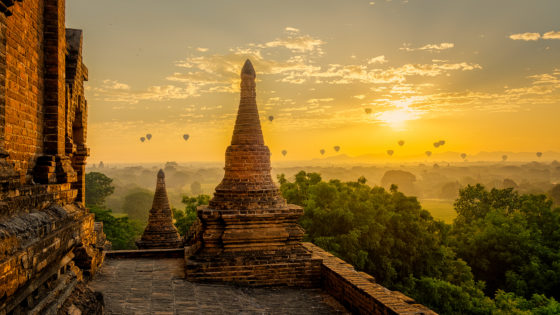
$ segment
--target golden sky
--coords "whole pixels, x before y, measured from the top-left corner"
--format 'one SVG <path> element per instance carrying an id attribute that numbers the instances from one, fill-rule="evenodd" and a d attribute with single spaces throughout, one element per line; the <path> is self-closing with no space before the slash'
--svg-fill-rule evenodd
<path id="1" fill-rule="evenodd" d="M 422 155 L 427 149 L 436 154 L 448 151 L 475 154 L 481 151 L 543 152 L 560 151 L 560 40 L 560 1 L 554 0 L 420 0 L 364 1 L 322 0 L 288 1 L 196 1 L 168 0 L 157 4 L 152 0 L 67 0 L 67 27 L 84 29 L 84 57 L 90 73 L 86 94 L 89 106 L 88 142 L 91 149 L 90 162 L 221 161 L 230 139 L 239 98 L 239 71 L 245 59 L 250 57 L 257 72 L 257 98 L 266 142 L 272 153 L 273 161 L 304 160 L 344 154 L 351 156 L 384 154 L 389 149 L 396 151 L 392 159 Z M 434 148 L 433 142 L 445 139 L 445 146 Z M 151 140 L 139 141 L 150 132 Z M 337 154 L 332 147 L 337 145 L 342 148 Z M 396 143 L 400 140 L 406 141 L 402 147 Z"/>

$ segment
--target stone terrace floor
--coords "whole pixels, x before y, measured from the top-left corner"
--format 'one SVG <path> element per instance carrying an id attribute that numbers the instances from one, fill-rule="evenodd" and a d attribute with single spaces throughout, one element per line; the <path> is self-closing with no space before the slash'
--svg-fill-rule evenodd
<path id="1" fill-rule="evenodd" d="M 252 288 L 213 284 L 192 283 L 184 279 L 184 260 L 180 258 L 108 258 L 104 263 L 101 270 L 90 284 L 92 289 L 103 293 L 105 304 L 105 314 L 349 314 L 336 300 L 320 289 L 303 289 L 282 287 L 266 288 Z"/>

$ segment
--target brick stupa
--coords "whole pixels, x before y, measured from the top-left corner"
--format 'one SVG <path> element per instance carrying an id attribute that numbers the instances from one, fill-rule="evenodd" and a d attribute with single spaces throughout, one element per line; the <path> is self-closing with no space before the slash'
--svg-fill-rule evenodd
<path id="1" fill-rule="evenodd" d="M 165 173 L 160 169 L 157 175 L 157 180 L 156 189 L 151 210 L 149 212 L 149 217 L 147 227 L 146 227 L 140 240 L 135 243 L 139 249 L 152 249 L 175 248 L 179 248 L 183 245 L 178 232 L 173 223 L 173 218 L 167 195 L 165 183 Z"/>
<path id="2" fill-rule="evenodd" d="M 248 59 L 241 70 L 241 97 L 231 143 L 225 154 L 225 175 L 220 184 L 216 187 L 214 195 L 208 206 L 200 206 L 197 210 L 198 219 L 189 231 L 185 253 L 187 265 L 186 278 L 193 281 L 208 281 L 227 282 L 248 285 L 270 285 L 315 286 L 320 276 L 320 260 L 312 259 L 311 254 L 301 244 L 304 231 L 296 222 L 303 213 L 303 209 L 295 205 L 287 204 L 272 179 L 270 161 L 270 151 L 264 143 L 256 101 L 255 84 L 256 73 L 251 63 Z"/>

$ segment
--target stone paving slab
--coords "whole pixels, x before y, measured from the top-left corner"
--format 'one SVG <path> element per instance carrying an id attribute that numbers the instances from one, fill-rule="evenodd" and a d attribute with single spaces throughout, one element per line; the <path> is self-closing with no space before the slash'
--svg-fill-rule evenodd
<path id="1" fill-rule="evenodd" d="M 346 310 L 332 297 L 320 289 L 303 289 L 283 287 L 253 288 L 214 284 L 193 283 L 184 279 L 184 260 L 180 258 L 112 258 L 106 260 L 102 268 L 90 285 L 93 290 L 102 292 L 105 300 L 105 314 L 229 314 L 349 314 Z"/>

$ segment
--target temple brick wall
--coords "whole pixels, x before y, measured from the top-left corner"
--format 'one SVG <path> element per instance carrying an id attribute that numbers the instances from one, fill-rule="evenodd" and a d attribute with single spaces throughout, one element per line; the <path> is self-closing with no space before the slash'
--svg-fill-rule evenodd
<path id="1" fill-rule="evenodd" d="M 85 207 L 85 165 L 89 150 L 86 145 L 87 105 L 84 95 L 84 84 L 88 72 L 82 61 L 82 31 L 65 28 L 65 2 L 61 0 L 0 1 L 0 314 L 13 313 L 35 313 L 56 312 L 78 284 L 83 283 L 96 272 L 103 259 L 103 249 L 108 246 L 100 224 L 94 223 L 94 216 Z"/>
<path id="2" fill-rule="evenodd" d="M 29 178 L 31 174 L 37 157 L 43 150 L 43 126 L 42 122 L 44 109 L 43 103 L 44 81 L 44 53 L 43 48 L 44 36 L 43 32 L 44 26 L 43 20 L 44 4 L 42 0 L 27 0 L 15 4 L 12 8 L 13 15 L 5 19 L 5 100 L 4 149 L 10 153 L 9 161 L 13 162 L 17 171 L 23 176 Z"/>

